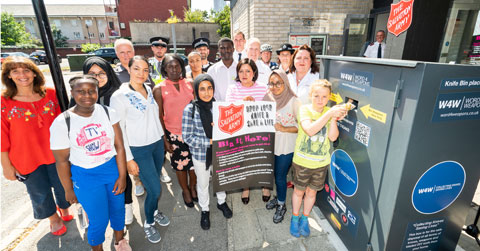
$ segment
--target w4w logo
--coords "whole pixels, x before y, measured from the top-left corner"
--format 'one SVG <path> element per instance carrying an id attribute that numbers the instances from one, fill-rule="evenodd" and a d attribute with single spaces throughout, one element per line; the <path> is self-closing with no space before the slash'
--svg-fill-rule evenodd
<path id="1" fill-rule="evenodd" d="M 433 192 L 434 188 L 435 187 L 430 187 L 426 188 L 423 188 L 418 190 L 419 195 L 420 194 L 425 193 L 429 193 Z"/>
<path id="2" fill-rule="evenodd" d="M 439 103 L 439 109 L 443 109 L 447 108 L 451 109 L 452 108 L 459 108 L 460 104 L 461 104 L 461 100 L 460 99 L 458 100 L 440 100 Z"/>

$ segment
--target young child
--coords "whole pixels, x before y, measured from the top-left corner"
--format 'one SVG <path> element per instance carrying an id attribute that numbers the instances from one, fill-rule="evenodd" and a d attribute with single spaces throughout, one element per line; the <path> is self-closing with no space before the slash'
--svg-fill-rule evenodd
<path id="1" fill-rule="evenodd" d="M 294 184 L 294 191 L 292 197 L 292 201 L 293 215 L 291 219 L 290 234 L 296 237 L 305 236 L 309 236 L 310 232 L 308 221 L 308 217 L 315 202 L 317 191 L 323 190 L 327 169 L 330 163 L 330 142 L 335 141 L 338 137 L 339 133 L 337 125 L 337 120 L 341 120 L 346 116 L 347 112 L 344 106 L 335 106 L 331 108 L 326 106 L 329 101 L 331 93 L 331 85 L 327 80 L 321 79 L 311 83 L 309 94 L 312 103 L 300 107 L 298 115 L 298 119 L 299 125 L 293 160 L 294 176 L 293 180 Z M 300 209 L 303 199 L 303 215 L 300 214 Z"/>
<path id="2" fill-rule="evenodd" d="M 114 110 L 101 105 L 97 104 L 99 81 L 92 76 L 85 76 L 76 76 L 70 80 L 71 93 L 76 105 L 63 113 L 55 119 L 50 128 L 50 146 L 55 157 L 58 174 L 65 191 L 66 200 L 72 204 L 77 202 L 81 203 L 89 217 L 88 242 L 94 250 L 103 250 L 102 245 L 105 239 L 105 231 L 109 222 L 114 231 L 115 239 L 115 249 L 129 251 L 130 247 L 124 236 L 125 217 L 124 192 L 126 185 L 126 160 L 122 134 L 119 124 L 120 119 Z"/>

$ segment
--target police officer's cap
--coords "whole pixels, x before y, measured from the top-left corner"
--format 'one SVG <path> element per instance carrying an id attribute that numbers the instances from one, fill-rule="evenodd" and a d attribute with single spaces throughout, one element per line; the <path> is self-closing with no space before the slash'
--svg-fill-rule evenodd
<path id="1" fill-rule="evenodd" d="M 293 48 L 291 44 L 287 43 L 283 44 L 278 50 L 276 50 L 277 55 L 281 54 L 279 53 L 283 51 L 288 51 L 292 54 L 293 54 L 295 50 Z"/>
<path id="2" fill-rule="evenodd" d="M 169 43 L 169 39 L 164 37 L 152 37 L 151 39 L 150 37 L 150 42 L 152 46 L 158 46 L 167 47 L 168 43 Z"/>
<path id="3" fill-rule="evenodd" d="M 199 38 L 195 39 L 192 43 L 192 47 L 195 49 L 196 49 L 203 46 L 209 47 L 210 43 L 210 40 L 206 38 Z"/>

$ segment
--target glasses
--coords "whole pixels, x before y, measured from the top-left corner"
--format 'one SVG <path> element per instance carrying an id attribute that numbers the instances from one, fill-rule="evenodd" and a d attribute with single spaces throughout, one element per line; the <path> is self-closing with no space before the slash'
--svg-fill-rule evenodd
<path id="1" fill-rule="evenodd" d="M 283 85 L 284 84 L 279 82 L 275 83 L 270 82 L 269 84 L 268 82 L 268 87 L 271 88 L 275 87 L 277 88 L 281 88 Z"/>
<path id="2" fill-rule="evenodd" d="M 96 78 L 104 79 L 107 78 L 107 74 L 103 72 L 101 73 L 96 74 L 94 73 L 87 73 L 90 75 Z"/>

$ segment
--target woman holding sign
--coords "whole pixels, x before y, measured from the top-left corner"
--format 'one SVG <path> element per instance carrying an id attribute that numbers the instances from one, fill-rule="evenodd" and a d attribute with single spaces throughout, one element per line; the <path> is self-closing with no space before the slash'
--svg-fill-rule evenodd
<path id="1" fill-rule="evenodd" d="M 277 193 L 276 197 L 267 203 L 266 208 L 270 210 L 276 207 L 276 211 L 273 217 L 273 222 L 278 223 L 282 221 L 286 212 L 286 205 L 285 205 L 287 189 L 287 174 L 292 162 L 293 154 L 298 131 L 296 114 L 300 104 L 294 93 L 290 87 L 287 75 L 283 70 L 278 69 L 273 71 L 269 78 L 268 86 L 269 90 L 263 100 L 276 102 L 275 146 L 274 150 L 275 158 L 275 165 L 274 170 Z"/>
<path id="2" fill-rule="evenodd" d="M 258 69 L 254 61 L 248 58 L 245 58 L 238 62 L 236 70 L 237 70 L 236 84 L 228 87 L 226 95 L 226 102 L 247 101 L 261 101 L 265 95 L 267 91 L 267 86 L 255 81 L 258 79 Z M 249 188 L 244 188 L 241 198 L 244 204 L 249 204 Z M 262 198 L 264 202 L 268 202 L 270 198 L 270 190 L 264 187 Z"/>
<path id="3" fill-rule="evenodd" d="M 213 96 L 215 87 L 213 79 L 208 74 L 201 74 L 194 79 L 194 88 L 196 99 L 186 106 L 183 112 L 182 125 L 182 133 L 184 140 L 189 146 L 192 153 L 194 168 L 197 178 L 197 188 L 199 203 L 202 210 L 200 224 L 203 230 L 207 230 L 210 228 L 209 207 L 209 180 L 211 171 L 212 157 L 212 147 L 213 121 L 212 108 L 214 99 Z M 217 208 L 222 211 L 224 216 L 227 218 L 232 218 L 232 212 L 225 201 L 227 194 L 223 191 L 216 193 L 218 203 Z"/>

